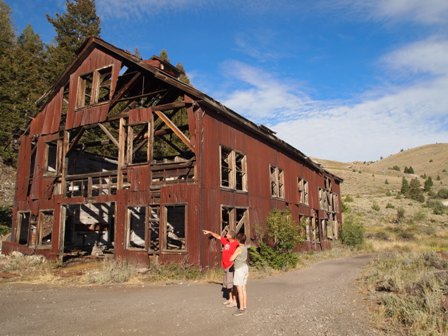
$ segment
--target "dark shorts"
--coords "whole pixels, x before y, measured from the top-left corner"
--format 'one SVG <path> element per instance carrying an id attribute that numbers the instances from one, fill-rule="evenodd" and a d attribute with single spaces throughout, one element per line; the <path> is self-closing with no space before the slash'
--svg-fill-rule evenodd
<path id="1" fill-rule="evenodd" d="M 223 285 L 224 288 L 231 289 L 233 288 L 234 268 L 232 265 L 230 268 L 229 268 L 224 270 Z"/>

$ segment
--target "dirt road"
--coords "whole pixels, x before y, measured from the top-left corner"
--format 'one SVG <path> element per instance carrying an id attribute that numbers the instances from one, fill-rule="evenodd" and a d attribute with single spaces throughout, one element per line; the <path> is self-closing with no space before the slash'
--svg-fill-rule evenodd
<path id="1" fill-rule="evenodd" d="M 179 284 L 167 286 L 139 286 L 85 287 L 61 288 L 12 284 L 0 285 L 0 335 L 178 335 L 345 335 L 380 335 L 371 326 L 369 313 L 356 286 L 356 279 L 369 257 L 363 256 L 324 261 L 301 270 L 261 279 L 251 280 L 248 285 L 248 313 L 242 316 L 233 316 L 234 309 L 222 305 L 220 284 Z"/>

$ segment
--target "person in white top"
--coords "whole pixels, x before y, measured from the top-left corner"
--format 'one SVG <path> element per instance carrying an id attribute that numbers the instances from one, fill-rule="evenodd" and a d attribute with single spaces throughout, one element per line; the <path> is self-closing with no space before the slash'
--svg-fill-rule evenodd
<path id="1" fill-rule="evenodd" d="M 238 311 L 233 315 L 238 316 L 242 315 L 246 313 L 247 305 L 247 294 L 246 287 L 248 275 L 248 266 L 247 262 L 248 250 L 247 246 L 245 245 L 246 239 L 246 235 L 243 233 L 238 233 L 236 238 L 239 243 L 239 245 L 235 251 L 230 258 L 230 261 L 233 261 L 235 270 L 234 275 L 234 279 L 233 284 L 236 286 L 238 295 L 239 307 Z"/>

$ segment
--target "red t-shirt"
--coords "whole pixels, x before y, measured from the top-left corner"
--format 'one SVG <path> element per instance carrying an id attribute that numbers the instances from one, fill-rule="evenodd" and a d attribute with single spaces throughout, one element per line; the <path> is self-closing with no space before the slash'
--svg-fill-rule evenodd
<path id="1" fill-rule="evenodd" d="M 222 254 L 222 267 L 225 269 L 229 268 L 233 263 L 230 259 L 230 258 L 233 254 L 239 245 L 239 241 L 235 240 L 231 242 L 225 237 L 221 237 L 221 244 L 223 245 Z"/>

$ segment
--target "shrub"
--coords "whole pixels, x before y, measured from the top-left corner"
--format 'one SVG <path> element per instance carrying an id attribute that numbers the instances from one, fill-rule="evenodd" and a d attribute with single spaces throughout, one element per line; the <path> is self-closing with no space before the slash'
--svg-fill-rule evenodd
<path id="1" fill-rule="evenodd" d="M 448 189 L 446 188 L 441 188 L 437 193 L 437 197 L 440 198 L 444 199 L 448 199 Z"/>
<path id="2" fill-rule="evenodd" d="M 385 184 L 389 184 L 388 180 L 386 178 L 385 183 Z"/>
<path id="3" fill-rule="evenodd" d="M 384 307 L 380 311 L 388 320 L 393 322 L 401 329 L 398 333 L 402 335 L 445 335 L 448 327 L 448 318 L 445 294 L 448 290 L 448 283 L 446 278 L 448 262 L 439 255 L 433 252 L 416 253 L 406 252 L 386 252 L 376 257 L 365 273 L 365 280 L 370 286 L 371 290 L 380 295 L 378 302 Z"/>
<path id="4" fill-rule="evenodd" d="M 352 196 L 348 195 L 346 195 L 346 198 L 345 196 L 344 201 L 348 203 L 349 202 L 353 202 L 354 200 Z"/>
<path id="5" fill-rule="evenodd" d="M 364 243 L 364 239 L 365 229 L 358 221 L 354 216 L 347 216 L 342 226 L 341 239 L 342 243 L 348 246 L 352 247 L 356 247 L 360 246 Z"/>
<path id="6" fill-rule="evenodd" d="M 400 167 L 396 165 L 394 165 L 391 169 L 396 171 L 400 171 Z"/>
<path id="7" fill-rule="evenodd" d="M 290 211 L 274 209 L 268 216 L 267 221 L 267 230 L 266 235 L 262 236 L 257 248 L 252 247 L 249 251 L 251 265 L 260 268 L 287 269 L 295 267 L 298 261 L 298 255 L 293 252 L 293 248 L 301 241 L 303 240 L 301 226 L 296 223 L 292 218 Z"/>
<path id="8" fill-rule="evenodd" d="M 0 236 L 4 236 L 8 234 L 10 232 L 10 228 L 8 226 L 0 224 Z"/>
<path id="9" fill-rule="evenodd" d="M 378 211 L 380 210 L 380 206 L 375 202 L 374 202 L 371 207 L 373 209 L 371 210 Z"/>
<path id="10" fill-rule="evenodd" d="M 386 194 L 386 196 L 391 197 L 389 196 L 393 196 L 392 195 L 391 191 L 387 191 Z"/>
<path id="11" fill-rule="evenodd" d="M 268 236 L 270 240 L 273 244 L 275 250 L 282 252 L 289 252 L 300 242 L 301 238 L 299 225 L 294 221 L 291 214 L 289 210 L 282 210 L 274 209 L 268 216 L 267 222 Z"/>
<path id="12" fill-rule="evenodd" d="M 299 259 L 297 253 L 280 253 L 262 241 L 257 248 L 253 247 L 249 247 L 250 265 L 257 268 L 263 269 L 268 267 L 279 270 L 286 270 L 290 268 L 294 268 L 297 264 Z"/>
<path id="13" fill-rule="evenodd" d="M 427 206 L 432 209 L 434 214 L 439 215 L 443 215 L 445 211 L 445 207 L 441 201 L 437 200 L 428 200 L 427 202 Z"/>
<path id="14" fill-rule="evenodd" d="M 397 223 L 401 223 L 403 220 L 405 216 L 405 209 L 401 207 L 400 206 L 397 210 L 397 213 L 395 221 Z"/>
<path id="15" fill-rule="evenodd" d="M 0 225 L 2 225 L 6 226 L 10 228 L 12 223 L 12 207 L 10 206 L 0 206 Z"/>
<path id="16" fill-rule="evenodd" d="M 395 208 L 394 205 L 389 202 L 388 202 L 386 206 L 386 208 L 391 208 L 391 209 Z"/>

